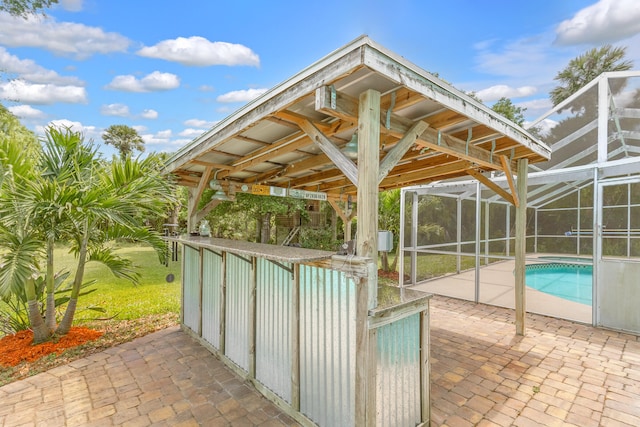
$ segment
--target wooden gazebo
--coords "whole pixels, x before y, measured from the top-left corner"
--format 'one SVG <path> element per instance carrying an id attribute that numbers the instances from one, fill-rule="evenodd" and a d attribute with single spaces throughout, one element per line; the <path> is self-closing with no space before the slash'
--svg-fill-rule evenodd
<path id="1" fill-rule="evenodd" d="M 327 199 L 344 219 L 350 218 L 340 202 L 351 196 L 357 207 L 356 254 L 359 261 L 358 288 L 363 290 L 356 299 L 358 321 L 370 325 L 378 314 L 377 251 L 378 191 L 469 175 L 481 181 L 517 207 L 519 250 L 522 254 L 516 285 L 524 289 L 524 223 L 526 203 L 526 172 L 528 163 L 549 159 L 550 149 L 522 129 L 456 89 L 363 36 L 327 56 L 243 107 L 188 144 L 168 161 L 166 170 L 176 176 L 178 183 L 189 188 L 189 230 L 193 230 L 200 219 L 219 202 L 213 199 L 200 211 L 195 210 L 200 198 L 212 179 L 216 179 L 231 198 L 238 192 Z M 359 425 L 383 418 L 371 402 L 370 357 L 359 351 L 371 345 L 372 335 L 356 331 L 355 396 L 353 423 Z M 487 171 L 505 175 L 510 183 L 508 192 L 493 184 Z M 524 298 L 521 292 L 517 332 L 524 333 Z M 300 413 L 299 403 L 294 397 L 287 405 Z M 223 252 L 231 247 L 219 242 L 210 244 Z M 294 263 L 319 262 L 312 256 L 308 259 L 290 260 Z M 350 157 L 343 152 L 348 143 L 354 155 Z M 184 245 L 196 244 L 185 237 Z M 315 423 L 322 423 L 307 414 Z M 517 183 L 513 176 L 519 171 Z M 278 262 L 287 261 L 284 255 Z"/>

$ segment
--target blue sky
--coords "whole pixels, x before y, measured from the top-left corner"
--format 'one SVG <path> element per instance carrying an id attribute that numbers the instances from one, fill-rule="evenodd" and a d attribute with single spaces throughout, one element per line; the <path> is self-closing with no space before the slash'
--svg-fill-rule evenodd
<path id="1" fill-rule="evenodd" d="M 386 48 L 466 91 L 475 91 L 488 106 L 504 95 L 526 109 L 526 120 L 533 120 L 551 107 L 547 94 L 555 85 L 553 78 L 573 58 L 589 49 L 607 43 L 627 47 L 627 57 L 640 69 L 640 0 L 464 0 L 328 1 L 316 2 L 288 1 L 232 1 L 62 0 L 43 17 L 15 18 L 0 13 L 0 100 L 28 127 L 41 135 L 47 125 L 70 125 L 101 145 L 103 130 L 116 123 L 136 128 L 145 141 L 147 150 L 173 152 L 253 98 L 363 34 Z M 103 145 L 102 151 L 109 156 L 114 150 Z"/>

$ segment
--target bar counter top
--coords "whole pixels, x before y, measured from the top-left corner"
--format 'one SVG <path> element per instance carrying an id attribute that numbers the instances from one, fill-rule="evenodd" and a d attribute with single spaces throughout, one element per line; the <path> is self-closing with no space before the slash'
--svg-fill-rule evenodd
<path id="1" fill-rule="evenodd" d="M 170 241 L 176 241 L 183 244 L 195 247 L 201 247 L 214 250 L 231 252 L 240 255 L 261 257 L 272 261 L 298 263 L 318 261 L 329 259 L 336 254 L 335 252 L 286 246 L 266 244 L 226 239 L 198 236 L 183 235 L 166 238 Z"/>

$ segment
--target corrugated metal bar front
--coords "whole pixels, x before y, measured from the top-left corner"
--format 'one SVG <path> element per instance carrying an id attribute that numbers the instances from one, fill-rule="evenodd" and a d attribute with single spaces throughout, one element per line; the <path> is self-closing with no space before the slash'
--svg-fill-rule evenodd
<path id="1" fill-rule="evenodd" d="M 252 276 L 252 265 L 251 260 L 231 253 L 227 253 L 226 262 L 226 303 L 225 326 L 225 355 L 242 369 L 248 372 L 249 368 L 249 353 L 250 345 L 249 341 L 250 299 L 250 292 Z"/>
<path id="2" fill-rule="evenodd" d="M 354 281 L 341 272 L 308 266 L 300 266 L 300 412 L 321 426 L 346 426 L 353 425 L 355 421 L 355 408 L 356 288 Z"/>
<path id="3" fill-rule="evenodd" d="M 221 323 L 220 312 L 220 300 L 222 281 L 222 254 L 204 248 L 203 253 L 202 278 L 202 337 L 216 349 L 220 349 L 220 327 Z"/>
<path id="4" fill-rule="evenodd" d="M 376 426 L 414 426 L 421 423 L 420 341 L 420 314 L 418 313 L 377 328 L 377 368 L 376 372 L 377 382 L 376 405 L 377 409 L 376 420 Z"/>
<path id="5" fill-rule="evenodd" d="M 184 245 L 184 270 L 182 282 L 183 290 L 183 324 L 197 334 L 200 334 L 199 328 L 200 316 L 200 291 L 199 287 L 200 271 L 199 272 L 200 251 L 192 247 Z"/>
<path id="6" fill-rule="evenodd" d="M 291 322 L 292 312 L 292 265 L 288 263 L 275 263 L 259 257 L 257 264 L 257 282 L 256 357 L 256 379 L 287 402 L 291 404 L 291 373 L 292 365 L 291 361 L 292 351 Z"/>

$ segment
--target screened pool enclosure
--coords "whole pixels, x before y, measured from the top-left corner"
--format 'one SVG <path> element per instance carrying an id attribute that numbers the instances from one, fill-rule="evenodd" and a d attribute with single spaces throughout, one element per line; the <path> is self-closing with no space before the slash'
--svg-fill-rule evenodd
<path id="1" fill-rule="evenodd" d="M 527 286 L 526 306 L 528 311 L 640 334 L 640 180 L 640 71 L 603 74 L 571 97 L 532 123 L 528 129 L 551 147 L 552 155 L 549 161 L 529 166 L 527 185 L 526 256 L 527 264 L 580 265 L 592 265 L 593 277 L 589 304 L 569 300 L 550 289 L 545 293 Z M 405 188 L 402 192 L 401 275 L 406 285 L 436 293 L 496 305 L 514 307 L 513 265 L 515 236 L 515 207 L 500 195 L 500 189 L 509 189 L 509 181 L 504 177 L 493 173 L 483 175 L 483 179 L 444 181 Z M 489 179 L 495 188 L 485 185 Z"/>

